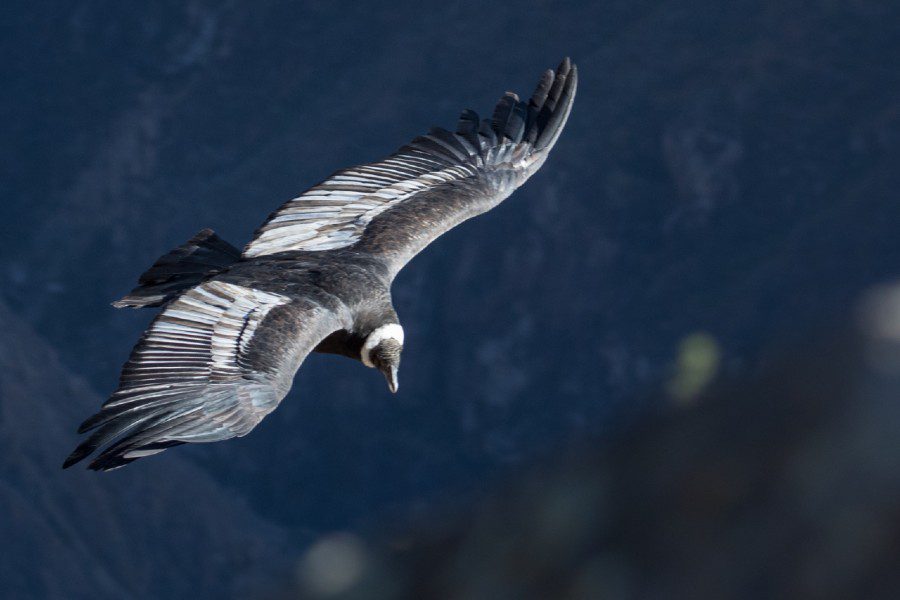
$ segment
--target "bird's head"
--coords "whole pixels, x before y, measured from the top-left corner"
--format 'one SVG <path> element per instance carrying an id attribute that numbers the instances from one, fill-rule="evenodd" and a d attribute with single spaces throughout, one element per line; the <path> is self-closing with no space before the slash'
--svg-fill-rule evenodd
<path id="1" fill-rule="evenodd" d="M 389 323 L 376 328 L 367 336 L 361 351 L 361 360 L 367 366 L 379 369 L 385 375 L 390 391 L 396 393 L 398 386 L 398 372 L 401 353 L 403 348 L 404 334 L 403 328 L 398 323 Z"/>

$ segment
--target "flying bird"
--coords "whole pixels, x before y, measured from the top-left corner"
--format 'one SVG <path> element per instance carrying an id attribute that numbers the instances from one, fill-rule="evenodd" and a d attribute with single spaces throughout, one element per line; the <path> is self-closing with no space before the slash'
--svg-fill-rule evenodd
<path id="1" fill-rule="evenodd" d="M 163 307 L 132 351 L 122 371 L 118 388 L 96 413 L 80 426 L 79 433 L 91 433 L 64 462 L 65 469 L 101 449 L 88 468 L 107 471 L 183 443 L 213 442 L 247 434 L 284 399 L 303 360 L 311 351 L 345 355 L 383 373 L 392 392 L 396 392 L 404 332 L 391 300 L 391 282 L 407 262 L 445 231 L 498 205 L 540 168 L 559 136 L 570 113 L 577 86 L 577 69 L 566 57 L 556 70 L 546 70 L 528 101 L 508 91 L 496 105 L 491 119 L 482 119 L 471 109 L 461 113 L 455 132 L 435 127 L 381 161 L 340 170 L 274 211 L 241 252 L 207 228 L 156 261 L 142 276 L 134 290 L 113 305 L 119 307 Z"/>

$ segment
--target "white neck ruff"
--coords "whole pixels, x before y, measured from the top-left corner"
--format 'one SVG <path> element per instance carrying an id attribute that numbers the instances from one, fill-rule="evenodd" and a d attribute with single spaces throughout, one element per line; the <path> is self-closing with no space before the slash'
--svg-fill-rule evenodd
<path id="1" fill-rule="evenodd" d="M 402 347 L 404 340 L 404 331 L 401 325 L 393 323 L 380 326 L 372 331 L 366 339 L 360 353 L 361 360 L 366 366 L 374 368 L 375 365 L 370 361 L 369 356 L 371 350 L 378 346 L 383 341 L 387 339 L 396 339 Z"/>

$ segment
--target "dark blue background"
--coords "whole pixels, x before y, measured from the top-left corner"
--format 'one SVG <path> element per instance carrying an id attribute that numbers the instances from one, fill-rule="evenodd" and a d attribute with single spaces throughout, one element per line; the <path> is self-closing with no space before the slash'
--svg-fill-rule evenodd
<path id="1" fill-rule="evenodd" d="M 888 2 L 708 1 L 677 3 L 628 0 L 605 2 L 396 2 L 387 4 L 319 2 L 7 2 L 3 6 L 0 185 L 0 532 L 13 558 L 0 565 L 0 581 L 19 594 L 66 597 L 152 597 L 168 594 L 232 595 L 254 588 L 319 533 L 333 529 L 378 528 L 484 489 L 515 467 L 577 437 L 612 434 L 650 408 L 639 399 L 668 379 L 679 341 L 699 330 L 714 336 L 727 374 L 752 370 L 763 351 L 813 327 L 834 326 L 861 289 L 898 274 L 900 159 L 900 13 Z M 239 247 L 271 210 L 338 168 L 382 157 L 432 125 L 452 126 L 463 107 L 488 115 L 503 90 L 531 93 L 540 71 L 571 55 L 580 69 L 579 95 L 566 130 L 543 170 L 500 208 L 443 236 L 399 275 L 393 296 L 407 335 L 398 396 L 390 396 L 380 375 L 342 358 L 315 355 L 305 363 L 282 407 L 245 439 L 204 447 L 181 448 L 108 475 L 58 471 L 79 423 L 114 388 L 119 368 L 152 314 L 109 307 L 157 256 L 208 226 Z"/>

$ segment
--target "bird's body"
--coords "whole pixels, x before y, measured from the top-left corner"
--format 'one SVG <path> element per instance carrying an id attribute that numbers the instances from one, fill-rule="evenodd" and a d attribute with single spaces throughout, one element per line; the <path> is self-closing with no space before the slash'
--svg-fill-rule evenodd
<path id="1" fill-rule="evenodd" d="M 396 314 L 392 305 L 390 289 L 392 278 L 382 262 L 368 255 L 344 249 L 316 252 L 299 251 L 242 260 L 212 279 L 245 287 L 258 289 L 291 298 L 293 302 L 313 302 L 330 311 L 341 323 L 342 327 L 317 345 L 312 351 L 339 354 L 358 359 L 366 336 L 380 325 L 392 319 L 396 322 Z M 261 326 L 271 328 L 273 337 L 283 325 L 273 321 L 265 320 Z"/>
<path id="2" fill-rule="evenodd" d="M 123 370 L 118 390 L 78 431 L 94 431 L 66 460 L 66 468 L 106 445 L 89 467 L 105 471 L 182 443 L 216 441 L 246 434 L 284 398 L 302 361 L 312 351 L 344 355 L 381 370 L 395 392 L 404 333 L 391 300 L 390 288 L 396 274 L 415 255 L 447 230 L 496 206 L 540 168 L 564 126 L 576 91 L 577 71 L 566 58 L 556 72 L 546 71 L 530 101 L 523 102 L 509 92 L 500 100 L 491 119 L 480 120 L 472 110 L 463 112 L 455 133 L 435 128 L 382 161 L 342 170 L 282 206 L 257 230 L 252 241 L 241 252 L 207 229 L 158 260 L 139 280 L 139 286 L 115 305 L 132 307 L 165 306 L 135 347 Z"/>

